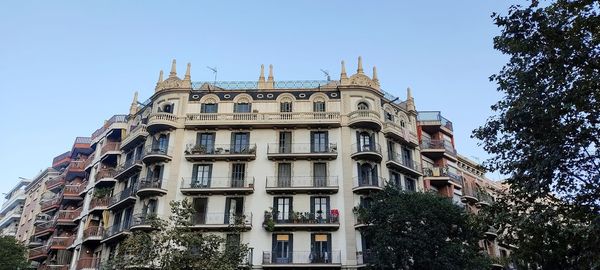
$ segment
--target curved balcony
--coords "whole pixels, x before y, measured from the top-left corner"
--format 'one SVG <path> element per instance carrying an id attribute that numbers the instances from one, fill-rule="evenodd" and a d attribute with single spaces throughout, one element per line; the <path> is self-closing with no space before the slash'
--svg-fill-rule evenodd
<path id="1" fill-rule="evenodd" d="M 496 229 L 492 227 L 488 227 L 490 228 L 485 232 L 484 231 L 484 235 L 487 239 L 492 240 L 496 239 L 498 235 Z"/>
<path id="2" fill-rule="evenodd" d="M 296 176 L 288 177 L 268 176 L 266 179 L 266 190 L 268 194 L 332 194 L 337 193 L 339 189 L 338 178 L 337 176 Z"/>
<path id="3" fill-rule="evenodd" d="M 374 143 L 369 145 L 365 144 L 353 144 L 352 147 L 352 151 L 351 158 L 356 159 L 364 160 L 368 160 L 376 162 L 381 162 L 382 159 L 381 148 L 379 144 Z"/>
<path id="4" fill-rule="evenodd" d="M 256 159 L 256 144 L 229 144 L 207 145 L 198 144 L 194 145 L 187 145 L 184 153 L 187 160 L 192 161 L 218 161 L 241 160 L 248 161 Z"/>
<path id="5" fill-rule="evenodd" d="M 100 226 L 90 226 L 83 231 L 82 241 L 83 243 L 90 242 L 98 242 L 102 240 L 104 231 L 104 228 Z"/>
<path id="6" fill-rule="evenodd" d="M 29 250 L 29 252 L 28 259 L 34 261 L 41 261 L 47 258 L 48 255 L 47 250 L 48 250 L 47 246 L 42 246 L 34 248 L 33 248 Z"/>
<path id="7" fill-rule="evenodd" d="M 90 200 L 89 211 L 90 213 L 94 211 L 102 211 L 107 209 L 111 199 L 110 197 L 94 197 Z"/>
<path id="8" fill-rule="evenodd" d="M 414 147 L 418 146 L 419 142 L 416 133 L 405 127 L 402 127 L 400 124 L 387 120 L 383 124 L 383 128 L 382 132 L 383 132 L 385 136 L 408 144 Z"/>
<path id="9" fill-rule="evenodd" d="M 250 212 L 244 213 L 239 216 L 235 214 L 227 212 L 228 213 L 220 212 L 213 212 L 209 213 L 195 213 L 192 217 L 192 228 L 207 231 L 228 231 L 237 229 L 244 231 L 250 230 L 252 227 L 252 213 Z"/>
<path id="10" fill-rule="evenodd" d="M 135 194 L 136 192 L 136 188 L 134 187 L 129 187 L 111 197 L 108 205 L 108 209 L 119 209 L 130 204 L 134 203 L 136 200 Z"/>
<path id="11" fill-rule="evenodd" d="M 142 156 L 142 161 L 147 164 L 151 163 L 160 162 L 164 162 L 169 161 L 173 158 L 169 155 L 169 148 L 156 146 L 153 146 L 145 148 L 144 152 Z"/>
<path id="12" fill-rule="evenodd" d="M 427 167 L 423 168 L 424 176 L 424 180 L 429 180 L 431 185 L 437 186 L 441 185 L 442 187 L 451 183 L 454 185 L 461 186 L 462 188 L 463 183 L 462 176 L 455 173 L 450 172 L 448 166 L 436 166 L 432 167 Z"/>
<path id="13" fill-rule="evenodd" d="M 479 200 L 477 196 L 477 194 L 473 186 L 475 185 L 473 182 L 469 181 L 465 178 L 463 182 L 462 196 L 461 201 L 464 203 L 474 204 L 478 202 Z"/>
<path id="14" fill-rule="evenodd" d="M 246 195 L 254 193 L 254 178 L 245 178 L 219 177 L 208 177 L 203 179 L 193 178 L 186 178 L 182 179 L 181 192 L 186 195 L 201 195 L 224 194 L 228 194 L 232 195 L 237 194 Z"/>
<path id="15" fill-rule="evenodd" d="M 353 192 L 358 193 L 366 193 L 374 191 L 378 191 L 382 190 L 385 184 L 385 179 L 381 177 L 354 177 L 353 179 L 354 183 Z"/>
<path id="16" fill-rule="evenodd" d="M 331 231 L 338 230 L 340 225 L 339 222 L 339 211 L 334 215 L 331 213 L 295 212 L 291 212 L 286 215 L 266 212 L 264 216 L 263 227 L 268 230 L 280 231 L 299 230 L 308 230 Z"/>
<path id="17" fill-rule="evenodd" d="M 395 155 L 390 157 L 390 159 L 386 161 L 386 166 L 395 169 L 401 172 L 415 176 L 419 176 L 423 175 L 423 172 L 421 166 L 418 162 L 411 160 L 405 159 L 400 155 Z"/>
<path id="18" fill-rule="evenodd" d="M 263 251 L 262 268 L 278 268 L 296 269 L 300 268 L 315 269 L 323 269 L 328 268 L 337 269 L 341 268 L 341 251 L 337 250 L 329 252 L 305 251 L 297 251 L 289 252 L 286 254 L 278 254 L 272 251 Z"/>
<path id="19" fill-rule="evenodd" d="M 328 144 L 295 143 L 289 144 L 282 144 L 274 143 L 267 145 L 267 158 L 270 160 L 313 160 L 318 159 L 331 160 L 336 159 L 338 154 L 337 149 L 337 144 L 332 143 Z"/>
<path id="20" fill-rule="evenodd" d="M 132 217 L 132 224 L 130 227 L 130 231 L 139 230 L 153 230 L 156 223 L 160 220 L 157 216 L 156 214 L 138 213 L 139 214 L 134 214 Z"/>
<path id="21" fill-rule="evenodd" d="M 340 127 L 340 112 L 281 112 L 263 113 L 253 112 L 251 113 L 201 113 L 187 114 L 185 121 L 186 128 L 207 128 L 230 127 Z"/>
<path id="22" fill-rule="evenodd" d="M 149 135 L 146 128 L 147 126 L 144 124 L 140 124 L 140 125 L 133 127 L 122 141 L 120 147 L 123 151 L 129 149 L 145 140 L 148 135 Z"/>
<path id="23" fill-rule="evenodd" d="M 137 194 L 140 198 L 150 196 L 160 196 L 164 195 L 168 192 L 167 191 L 163 186 L 166 184 L 164 180 L 160 179 L 140 179 L 140 181 L 138 184 Z"/>
<path id="24" fill-rule="evenodd" d="M 116 178 L 117 172 L 115 169 L 111 168 L 101 168 L 103 169 L 99 169 L 95 175 L 95 184 L 96 186 L 105 185 L 111 185 L 117 181 Z"/>
<path id="25" fill-rule="evenodd" d="M 125 223 L 123 224 L 119 224 L 109 227 L 105 230 L 104 231 L 103 239 L 101 241 L 102 243 L 114 241 L 113 240 L 121 239 L 126 236 L 130 234 L 129 227 L 130 229 L 130 224 Z"/>
<path id="26" fill-rule="evenodd" d="M 153 113 L 149 115 L 148 120 L 147 126 L 146 128 L 149 133 L 153 133 L 164 130 L 176 129 L 180 127 L 177 115 L 170 113 L 159 112 L 157 113 Z"/>
<path id="27" fill-rule="evenodd" d="M 380 115 L 378 112 L 370 110 L 357 110 L 348 114 L 348 125 L 353 128 L 363 128 L 378 131 L 382 130 L 382 125 Z"/>
<path id="28" fill-rule="evenodd" d="M 492 195 L 491 195 L 486 191 L 482 188 L 477 188 L 479 189 L 476 189 L 475 193 L 478 199 L 477 206 L 480 207 L 484 206 L 485 207 L 490 206 L 494 201 L 494 199 Z"/>
<path id="29" fill-rule="evenodd" d="M 118 167 L 114 176 L 115 179 L 123 180 L 132 175 L 138 172 L 142 169 L 142 163 L 141 159 L 130 159 L 132 160 L 127 160 Z"/>
<path id="30" fill-rule="evenodd" d="M 432 159 L 436 159 L 445 158 L 453 161 L 457 161 L 457 153 L 452 143 L 448 142 L 444 140 L 425 140 L 420 143 L 421 149 L 421 154 L 427 157 Z"/>

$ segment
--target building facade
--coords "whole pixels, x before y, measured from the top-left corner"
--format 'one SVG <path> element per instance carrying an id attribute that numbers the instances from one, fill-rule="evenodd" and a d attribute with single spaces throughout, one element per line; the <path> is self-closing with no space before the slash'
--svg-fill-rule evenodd
<path id="1" fill-rule="evenodd" d="M 183 78 L 178 77 L 174 60 L 167 79 L 161 71 L 153 95 L 142 104 L 135 93 L 128 115 L 114 115 L 88 138 L 78 138 L 70 151 L 56 158 L 53 163 L 55 175 L 46 177 L 31 194 L 40 194 L 40 207 L 35 219 L 46 220 L 35 225 L 29 257 L 43 269 L 96 269 L 114 253 L 119 244 L 133 231 L 148 228 L 150 216 L 168 217 L 171 212 L 169 202 L 187 199 L 193 202 L 196 212 L 192 221 L 195 229 L 223 235 L 232 241 L 248 243 L 252 250 L 248 257 L 248 266 L 258 269 L 294 268 L 322 268 L 353 269 L 365 266 L 369 258 L 369 241 L 361 236 L 363 225 L 353 214 L 354 207 L 368 203 L 368 194 L 389 185 L 412 191 L 434 190 L 462 205 L 465 201 L 463 180 L 452 134 L 452 124 L 437 112 L 417 112 L 410 88 L 404 101 L 381 90 L 375 66 L 370 77 L 366 75 L 359 57 L 356 73 L 348 75 L 343 61 L 339 80 L 315 81 L 275 81 L 271 65 L 266 76 L 262 65 L 258 80 L 249 82 L 192 82 L 189 63 Z M 243 230 L 240 235 L 230 233 L 230 224 L 241 221 Z"/>
<path id="2" fill-rule="evenodd" d="M 25 199 L 25 189 L 30 182 L 30 180 L 26 179 L 19 179 L 18 183 L 5 195 L 5 201 L 2 206 L 0 210 L 0 235 L 7 236 L 12 236 L 16 238 L 20 236 L 18 233 L 19 224 L 22 218 Z"/>

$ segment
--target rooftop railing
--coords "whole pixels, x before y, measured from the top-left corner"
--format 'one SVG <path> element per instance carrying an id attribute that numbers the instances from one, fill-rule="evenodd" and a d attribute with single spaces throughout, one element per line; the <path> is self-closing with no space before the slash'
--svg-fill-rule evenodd
<path id="1" fill-rule="evenodd" d="M 202 124 L 202 121 L 210 121 L 215 122 L 226 121 L 249 122 L 264 121 L 278 123 L 283 123 L 287 121 L 297 122 L 300 121 L 305 121 L 307 122 L 316 120 L 327 121 L 336 121 L 340 119 L 340 112 L 279 112 L 267 113 L 249 112 L 247 113 L 191 113 L 186 115 L 186 124 L 193 124 L 198 123 Z"/>
<path id="2" fill-rule="evenodd" d="M 214 81 L 210 82 L 206 81 L 200 81 L 198 82 L 192 82 L 192 86 L 193 90 L 244 90 L 259 89 L 259 81 Z M 338 84 L 336 81 L 318 80 L 296 80 L 292 81 L 274 81 L 274 89 L 310 89 L 319 88 L 326 85 L 330 84 L 334 86 Z"/>
<path id="3" fill-rule="evenodd" d="M 453 130 L 452 122 L 445 118 L 441 115 L 441 112 L 437 111 L 419 111 L 417 117 L 417 121 L 421 122 L 422 124 L 426 124 L 430 123 L 433 124 L 437 124 L 438 121 L 441 126 L 442 126 L 450 130 Z"/>
<path id="4" fill-rule="evenodd" d="M 108 120 L 107 120 L 103 126 L 92 133 L 90 141 L 95 139 L 103 133 L 108 127 L 114 123 L 125 123 L 127 120 L 127 116 L 125 115 L 114 115 Z"/>

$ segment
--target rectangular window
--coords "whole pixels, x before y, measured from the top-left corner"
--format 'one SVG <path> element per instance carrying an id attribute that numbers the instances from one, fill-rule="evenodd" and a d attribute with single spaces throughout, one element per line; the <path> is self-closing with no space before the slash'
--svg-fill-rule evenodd
<path id="1" fill-rule="evenodd" d="M 230 151 L 233 153 L 249 153 L 249 141 L 250 133 L 246 132 L 234 132 L 233 134 L 232 132 L 231 143 L 231 147 Z"/>
<path id="2" fill-rule="evenodd" d="M 292 112 L 292 103 L 290 102 L 284 102 L 280 104 L 280 112 Z"/>
<path id="3" fill-rule="evenodd" d="M 233 163 L 232 165 L 231 180 L 231 187 L 242 187 L 244 186 L 245 176 L 245 164 L 243 163 Z"/>
<path id="4" fill-rule="evenodd" d="M 313 163 L 313 186 L 318 187 L 324 187 L 328 186 L 327 179 L 327 163 L 321 162 L 317 162 L 319 163 Z"/>
<path id="5" fill-rule="evenodd" d="M 388 150 L 388 155 L 389 160 L 395 160 L 397 159 L 396 154 L 396 147 L 394 142 L 388 140 L 387 142 Z"/>
<path id="6" fill-rule="evenodd" d="M 235 103 L 234 106 L 234 113 L 247 113 L 251 112 L 251 104 L 249 103 Z"/>
<path id="7" fill-rule="evenodd" d="M 416 191 L 416 180 L 414 178 L 406 177 L 405 175 L 405 182 L 404 180 L 405 186 L 405 190 L 410 191 Z"/>
<path id="8" fill-rule="evenodd" d="M 401 152 L 402 150 L 402 160 L 404 165 L 409 167 L 412 168 L 414 167 L 412 159 L 412 152 L 409 148 L 405 147 L 402 147 Z"/>
<path id="9" fill-rule="evenodd" d="M 330 219 L 329 215 L 330 209 L 330 198 L 327 196 L 314 196 L 316 197 L 311 197 L 311 214 L 313 215 L 314 219 L 317 223 L 325 223 L 329 221 Z"/>
<path id="10" fill-rule="evenodd" d="M 195 212 L 192 217 L 192 220 L 193 224 L 206 224 L 206 220 L 207 198 L 194 198 L 193 201 L 193 207 L 195 211 Z"/>
<path id="11" fill-rule="evenodd" d="M 243 222 L 243 217 L 242 219 L 244 206 L 243 201 L 243 197 L 229 197 L 231 198 L 226 198 L 225 215 L 224 225 L 225 224 L 236 224 L 236 222 Z"/>
<path id="12" fill-rule="evenodd" d="M 212 104 L 201 104 L 201 113 L 217 113 L 218 109 L 218 104 L 214 103 Z"/>
<path id="13" fill-rule="evenodd" d="M 215 142 L 215 138 L 216 134 L 211 132 L 212 133 L 198 133 L 196 139 L 196 147 L 199 148 L 194 150 L 198 150 L 200 154 L 210 154 L 214 153 Z"/>
<path id="14" fill-rule="evenodd" d="M 195 164 L 193 168 L 191 186 L 193 188 L 206 188 L 210 187 L 212 175 L 212 164 Z"/>
<path id="15" fill-rule="evenodd" d="M 313 103 L 313 111 L 316 112 L 324 112 L 326 111 L 326 107 L 325 102 L 319 101 Z"/>
<path id="16" fill-rule="evenodd" d="M 279 163 L 278 165 L 277 186 L 280 187 L 290 187 L 291 185 L 291 174 L 292 176 L 291 169 L 291 163 Z"/>
<path id="17" fill-rule="evenodd" d="M 311 152 L 316 153 L 324 153 L 329 151 L 328 142 L 328 132 L 326 131 L 314 131 L 312 132 L 311 133 Z"/>
<path id="18" fill-rule="evenodd" d="M 275 197 L 274 200 L 274 205 L 273 209 L 276 214 L 276 217 L 275 222 L 280 223 L 289 223 L 291 217 L 290 213 L 293 211 L 292 206 L 292 198 L 290 197 Z"/>
<path id="19" fill-rule="evenodd" d="M 391 178 L 390 181 L 394 184 L 396 188 L 401 189 L 401 175 L 397 172 L 393 171 L 389 171 L 390 177 Z"/>
<path id="20" fill-rule="evenodd" d="M 292 133 L 287 131 L 283 132 L 280 132 L 279 135 L 279 153 L 291 153 L 292 151 Z"/>
<path id="21" fill-rule="evenodd" d="M 293 248 L 293 234 L 272 234 L 272 263 L 277 264 L 290 264 L 293 260 L 292 256 Z"/>

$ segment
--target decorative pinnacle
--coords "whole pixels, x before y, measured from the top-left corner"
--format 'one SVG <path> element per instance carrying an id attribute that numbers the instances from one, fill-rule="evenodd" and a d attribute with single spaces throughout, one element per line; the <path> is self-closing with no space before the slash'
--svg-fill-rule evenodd
<path id="1" fill-rule="evenodd" d="M 377 83 L 379 82 L 377 74 L 377 71 L 376 66 L 373 66 L 373 71 L 372 80 Z"/>
<path id="2" fill-rule="evenodd" d="M 273 81 L 274 77 L 273 79 L 273 66 L 271 63 L 269 66 L 269 72 L 268 79 L 266 80 L 270 81 Z"/>
<path id="3" fill-rule="evenodd" d="M 176 60 L 174 59 L 173 58 L 172 63 L 171 70 L 169 76 L 169 78 L 175 77 L 177 76 L 176 69 Z"/>
<path id="4" fill-rule="evenodd" d="M 138 92 L 136 91 L 135 90 L 132 102 L 132 106 L 136 105 L 137 107 L 138 99 Z"/>
<path id="5" fill-rule="evenodd" d="M 264 64 L 261 64 L 259 79 L 259 81 L 263 81 L 265 80 L 264 73 Z"/>
<path id="6" fill-rule="evenodd" d="M 161 83 L 163 80 L 163 70 L 160 70 L 158 82 L 156 83 Z"/>
<path id="7" fill-rule="evenodd" d="M 187 66 L 185 75 L 184 80 L 189 80 L 187 81 L 191 80 L 190 69 L 191 71 L 191 63 L 187 63 Z"/>
<path id="8" fill-rule="evenodd" d="M 408 87 L 407 90 L 407 99 L 413 99 L 412 95 L 412 91 L 410 87 Z"/>
<path id="9" fill-rule="evenodd" d="M 341 64 L 341 71 L 340 78 L 342 79 L 346 79 L 347 77 L 346 69 L 345 67 L 345 63 L 342 59 Z"/>
<path id="10" fill-rule="evenodd" d="M 357 73 L 362 74 L 363 74 L 362 59 L 360 55 L 358 58 L 358 64 Z"/>

